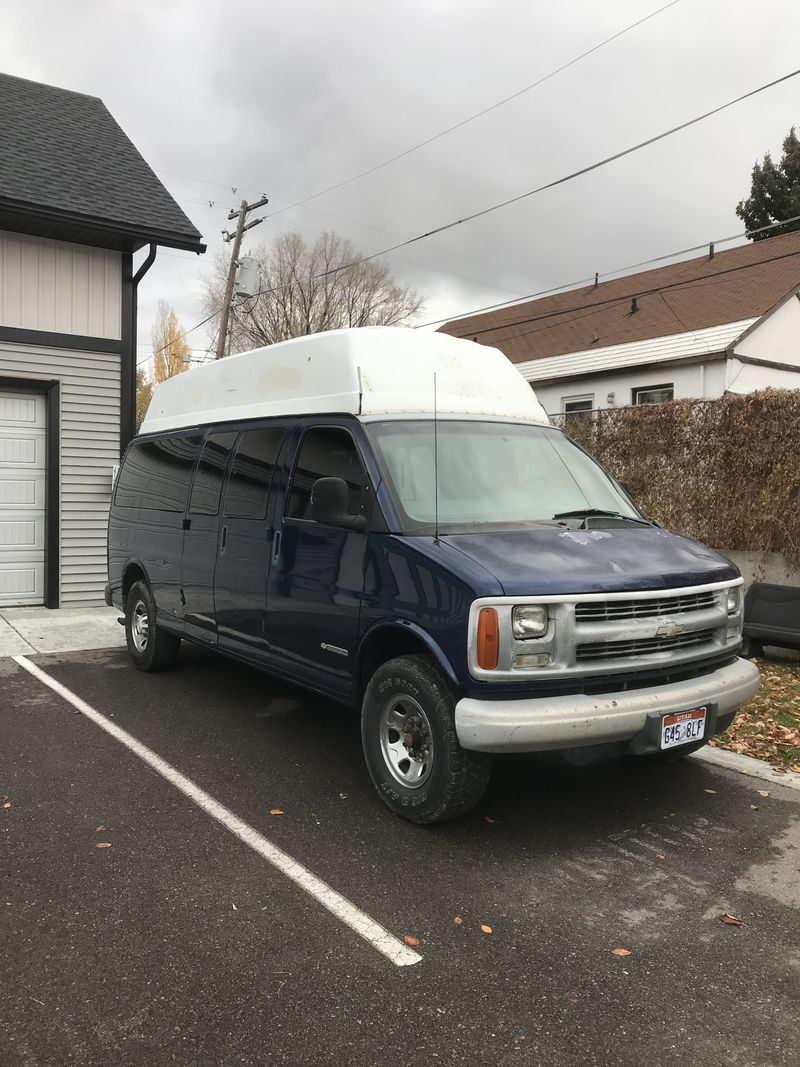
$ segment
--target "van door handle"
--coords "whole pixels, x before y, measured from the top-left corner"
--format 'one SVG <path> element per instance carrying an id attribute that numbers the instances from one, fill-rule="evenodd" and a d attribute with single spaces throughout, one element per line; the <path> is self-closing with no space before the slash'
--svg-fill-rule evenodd
<path id="1" fill-rule="evenodd" d="M 277 565 L 279 561 L 280 557 L 282 534 L 281 530 L 275 528 L 273 539 L 273 548 L 271 560 L 273 565 Z"/>
<path id="2" fill-rule="evenodd" d="M 221 554 L 225 552 L 227 537 L 227 526 L 223 524 L 221 535 L 221 543 L 220 552 Z"/>
<path id="3" fill-rule="evenodd" d="M 187 517 L 183 519 L 182 525 L 182 529 L 185 531 L 189 530 L 191 526 L 191 518 Z"/>

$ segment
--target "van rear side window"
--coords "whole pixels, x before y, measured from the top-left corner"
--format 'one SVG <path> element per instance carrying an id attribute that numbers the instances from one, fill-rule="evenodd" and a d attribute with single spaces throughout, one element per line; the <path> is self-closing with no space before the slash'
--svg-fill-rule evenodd
<path id="1" fill-rule="evenodd" d="M 237 436 L 235 432 L 210 434 L 206 441 L 196 471 L 192 491 L 189 511 L 193 514 L 218 515 L 223 479 L 230 453 Z"/>
<path id="2" fill-rule="evenodd" d="M 192 471 L 202 440 L 202 434 L 178 434 L 156 439 L 133 442 L 128 450 L 118 478 L 114 503 L 116 507 L 149 509 L 158 511 L 183 513 L 186 507 Z"/>

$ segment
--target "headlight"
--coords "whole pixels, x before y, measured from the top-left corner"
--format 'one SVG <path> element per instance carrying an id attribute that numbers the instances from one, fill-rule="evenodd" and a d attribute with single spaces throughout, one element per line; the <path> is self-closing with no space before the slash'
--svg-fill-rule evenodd
<path id="1" fill-rule="evenodd" d="M 548 611 L 546 605 L 522 605 L 513 607 L 512 614 L 512 632 L 515 639 L 521 640 L 544 636 L 548 627 Z"/>
<path id="2" fill-rule="evenodd" d="M 727 610 L 729 614 L 736 614 L 740 608 L 741 596 L 740 587 L 734 587 L 727 590 Z"/>

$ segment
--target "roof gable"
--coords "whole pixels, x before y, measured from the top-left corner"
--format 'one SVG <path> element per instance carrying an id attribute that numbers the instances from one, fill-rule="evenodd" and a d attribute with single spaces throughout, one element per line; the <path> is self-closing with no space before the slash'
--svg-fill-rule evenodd
<path id="1" fill-rule="evenodd" d="M 517 363 L 700 330 L 742 320 L 761 317 L 800 283 L 800 231 L 744 245 L 713 255 L 707 255 L 544 298 L 446 323 L 441 331 L 500 348 L 512 362 Z"/>
<path id="2" fill-rule="evenodd" d="M 2 74 L 0 74 L 0 128 L 3 132 L 3 149 L 0 153 L 0 228 L 131 250 L 149 242 L 204 252 L 200 234 L 154 173 L 99 98 Z"/>

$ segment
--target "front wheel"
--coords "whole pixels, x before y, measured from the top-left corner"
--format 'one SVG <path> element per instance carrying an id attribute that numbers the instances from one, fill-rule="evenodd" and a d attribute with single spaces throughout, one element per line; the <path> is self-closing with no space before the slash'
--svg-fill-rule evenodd
<path id="1" fill-rule="evenodd" d="M 428 655 L 410 655 L 388 661 L 375 672 L 366 690 L 362 712 L 362 741 L 369 773 L 384 802 L 396 813 L 415 823 L 427 824 L 454 819 L 472 809 L 481 799 L 487 786 L 491 769 L 491 756 L 462 749 L 458 741 L 454 721 L 456 693 Z"/>
<path id="2" fill-rule="evenodd" d="M 127 595 L 125 605 L 125 627 L 128 651 L 135 666 L 142 671 L 153 672 L 168 669 L 174 666 L 178 658 L 181 638 L 156 627 L 156 607 L 152 592 L 145 582 L 139 581 L 132 586 Z"/>

